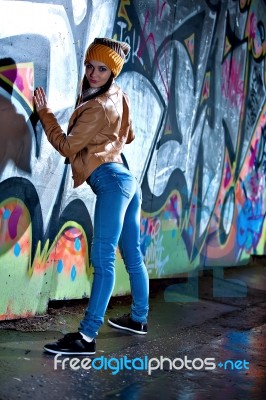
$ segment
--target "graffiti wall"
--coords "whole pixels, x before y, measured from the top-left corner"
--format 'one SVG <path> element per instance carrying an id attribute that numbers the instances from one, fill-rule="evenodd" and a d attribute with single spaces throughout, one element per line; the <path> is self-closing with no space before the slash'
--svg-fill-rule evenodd
<path id="1" fill-rule="evenodd" d="M 83 74 L 83 58 L 85 50 L 94 37 L 111 37 L 129 42 L 132 49 L 117 83 L 128 93 L 131 101 L 136 139 L 124 152 L 125 160 L 142 185 L 141 246 L 150 278 L 174 277 L 205 269 L 246 264 L 252 255 L 265 255 L 266 251 L 266 102 L 266 5 L 264 0 L 154 0 L 146 2 L 138 0 L 54 0 L 18 1 L 0 0 L 0 294 L 0 319 L 10 319 L 44 312 L 50 299 L 69 299 L 89 297 L 93 272 L 90 262 L 90 248 L 92 236 L 95 198 L 87 183 L 74 190 L 69 167 L 47 141 L 32 106 L 32 95 L 35 87 L 44 86 L 51 106 L 64 130 L 73 109 L 79 84 Z M 128 293 L 130 283 L 118 252 L 114 295 Z"/>

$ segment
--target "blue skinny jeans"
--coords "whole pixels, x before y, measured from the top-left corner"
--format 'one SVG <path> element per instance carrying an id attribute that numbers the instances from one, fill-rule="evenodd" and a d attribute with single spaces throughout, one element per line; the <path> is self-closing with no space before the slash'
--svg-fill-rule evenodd
<path id="1" fill-rule="evenodd" d="M 140 248 L 140 223 L 141 201 L 141 190 L 137 181 L 130 172 L 123 164 L 111 162 L 102 164 L 90 176 L 87 181 L 96 195 L 96 200 L 94 220 L 94 232 L 91 251 L 91 261 L 94 268 L 94 275 L 91 294 L 84 318 L 80 323 L 79 331 L 90 337 L 95 338 L 101 325 L 104 321 L 104 316 L 115 284 L 115 262 L 116 250 L 118 245 L 129 276 L 132 298 L 131 317 L 134 321 L 147 323 L 149 288 L 149 279 Z"/>

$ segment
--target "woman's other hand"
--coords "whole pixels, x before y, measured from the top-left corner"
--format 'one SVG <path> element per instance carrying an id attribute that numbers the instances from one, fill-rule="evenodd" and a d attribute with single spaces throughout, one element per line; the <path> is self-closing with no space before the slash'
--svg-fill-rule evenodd
<path id="1" fill-rule="evenodd" d="M 48 107 L 48 105 L 44 89 L 41 86 L 40 88 L 36 88 L 34 94 L 33 99 L 35 106 L 37 112 L 40 111 L 40 110 Z"/>

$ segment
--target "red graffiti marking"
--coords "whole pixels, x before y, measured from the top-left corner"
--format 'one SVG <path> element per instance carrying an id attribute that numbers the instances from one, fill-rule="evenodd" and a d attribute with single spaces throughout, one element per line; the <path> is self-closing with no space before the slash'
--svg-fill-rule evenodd
<path id="1" fill-rule="evenodd" d="M 144 37 L 146 36 L 145 42 L 141 44 L 137 54 L 138 57 L 141 58 L 147 46 L 148 42 L 150 42 L 153 49 L 155 59 L 154 60 L 158 69 L 160 77 L 164 86 L 167 97 L 169 98 L 169 95 L 170 91 L 169 86 L 163 76 L 162 70 L 158 61 L 157 55 L 157 51 L 154 34 L 151 32 L 148 34 L 146 33 L 147 23 L 150 18 L 150 12 L 148 11 L 145 16 L 144 27 L 143 25 L 142 32 Z M 168 76 L 168 66 L 166 58 L 166 54 L 165 53 L 164 62 L 164 66 L 166 76 Z"/>
<path id="2" fill-rule="evenodd" d="M 244 98 L 244 82 L 241 78 L 241 67 L 236 60 L 232 59 L 230 60 L 225 60 L 222 70 L 222 77 L 223 81 L 222 86 L 222 92 L 225 98 L 229 99 L 232 105 L 237 107 L 241 109 Z"/>
<path id="3" fill-rule="evenodd" d="M 156 10 L 156 14 L 159 15 L 159 18 L 162 19 L 163 12 L 165 9 L 165 7 L 167 3 L 166 1 L 163 1 L 163 3 L 160 7 L 160 0 L 157 0 Z"/>
<path id="4" fill-rule="evenodd" d="M 249 37 L 254 40 L 256 36 L 256 31 L 257 19 L 254 13 L 251 13 L 250 15 L 249 32 Z"/>
<path id="5" fill-rule="evenodd" d="M 249 166 L 250 168 L 254 167 L 256 158 L 258 151 L 259 142 L 258 139 L 255 141 L 254 147 L 254 149 L 252 145 L 251 144 L 250 151 L 251 155 L 249 161 Z"/>
<path id="6" fill-rule="evenodd" d="M 226 162 L 225 165 L 224 183 L 224 188 L 225 188 L 229 185 L 229 181 L 230 182 L 232 177 L 231 170 L 229 162 Z"/>

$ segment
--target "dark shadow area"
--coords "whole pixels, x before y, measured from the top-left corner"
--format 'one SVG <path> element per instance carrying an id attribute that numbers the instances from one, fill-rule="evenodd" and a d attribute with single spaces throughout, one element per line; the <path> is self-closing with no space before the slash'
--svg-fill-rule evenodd
<path id="1" fill-rule="evenodd" d="M 50 56 L 50 44 L 48 40 L 40 35 L 34 34 L 31 35 L 21 34 L 1 39 L 1 55 L 3 59 L 11 59 L 16 60 L 17 68 L 20 64 L 27 63 L 33 63 L 34 69 L 34 86 L 41 86 L 47 89 L 47 81 Z M 26 101 L 24 99 L 15 89 L 12 94 L 12 97 L 16 98 L 23 107 L 28 115 L 28 122 L 32 127 L 35 139 L 35 155 L 38 159 L 40 155 L 40 150 L 42 135 L 42 126 L 38 123 L 39 119 L 37 113 L 33 112 Z M 27 51 L 17 51 L 17 49 L 27 49 Z M 41 51 L 41 57 L 39 56 Z"/>
<path id="2" fill-rule="evenodd" d="M 4 73 L 0 77 L 0 173 L 3 171 L 8 161 L 11 159 L 18 168 L 26 172 L 31 173 L 30 159 L 31 155 L 32 141 L 30 131 L 24 116 L 18 113 L 14 105 L 12 104 L 11 99 L 13 91 L 13 86 L 17 78 L 17 73 L 16 62 L 10 57 L 0 59 L 0 72 Z"/>

